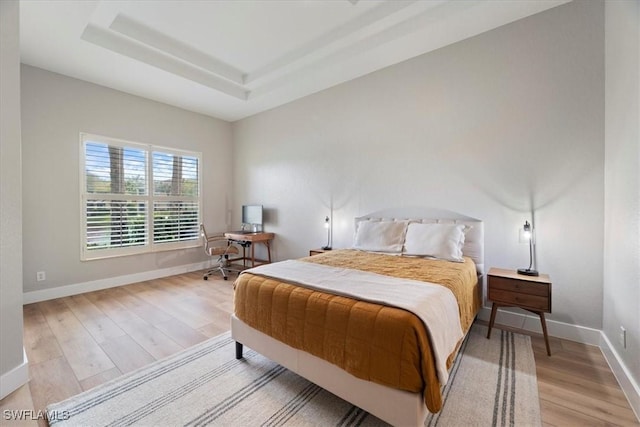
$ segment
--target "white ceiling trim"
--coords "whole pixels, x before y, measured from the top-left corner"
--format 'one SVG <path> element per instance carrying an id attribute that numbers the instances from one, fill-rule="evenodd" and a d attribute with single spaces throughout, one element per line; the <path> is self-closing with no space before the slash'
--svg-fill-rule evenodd
<path id="1" fill-rule="evenodd" d="M 416 0 L 407 0 L 403 1 L 394 1 L 386 2 L 355 19 L 329 31 L 324 35 L 303 45 L 259 69 L 249 73 L 245 79 L 245 83 L 251 83 L 264 78 L 280 75 L 292 68 L 311 61 L 328 52 L 355 39 L 365 37 L 395 23 L 388 18 L 396 15 L 396 20 L 407 19 L 413 11 L 425 8 L 431 8 L 445 1 L 441 0 L 428 2 L 416 2 Z M 400 11 L 413 5 L 411 12 L 402 16 L 397 16 Z M 379 28 L 370 28 L 377 24 Z"/>
<path id="2" fill-rule="evenodd" d="M 249 100 L 267 93 L 287 84 L 293 80 L 299 79 L 319 72 L 322 68 L 337 65 L 354 57 L 371 51 L 385 44 L 425 28 L 427 24 L 443 20 L 479 4 L 481 2 L 438 2 L 438 6 L 399 22 L 383 30 L 362 38 L 337 50 L 330 52 L 327 56 L 309 62 L 302 67 L 283 76 L 279 79 L 255 88 L 248 92 Z M 429 50 L 435 49 L 443 45 L 437 37 L 426 38 L 423 45 L 428 44 Z"/>
<path id="3" fill-rule="evenodd" d="M 24 63 L 179 107 L 231 121 L 238 120 L 342 83 L 565 3 L 571 0 L 375 0 L 369 1 L 343 0 L 279 0 L 271 2 L 256 0 L 172 0 L 141 2 L 137 0 L 21 0 L 21 59 Z"/>
<path id="4" fill-rule="evenodd" d="M 429 1 L 404 0 L 385 2 L 346 24 L 339 26 L 251 73 L 244 73 L 237 68 L 156 30 L 121 13 L 116 14 L 108 29 L 89 22 L 81 37 L 83 40 L 204 85 L 244 101 L 260 96 L 291 82 L 291 78 L 299 78 L 303 72 L 311 67 L 320 68 L 332 65 L 347 54 L 374 48 L 379 44 L 392 40 L 384 35 L 397 36 L 397 31 L 385 31 L 411 19 L 416 13 L 425 14 L 441 5 L 451 3 L 445 0 Z"/>
<path id="5" fill-rule="evenodd" d="M 192 64 L 200 67 L 212 73 L 232 81 L 240 85 L 244 84 L 244 75 L 242 71 L 222 61 L 196 49 L 182 42 L 170 37 L 126 16 L 123 14 L 118 14 L 112 23 L 109 28 L 131 38 L 161 51 L 167 54 L 181 59 Z"/>
<path id="6" fill-rule="evenodd" d="M 123 36 L 113 31 L 99 27 L 90 23 L 86 27 L 81 36 L 83 40 L 161 69 L 170 73 L 201 84 L 241 100 L 248 100 L 248 92 L 228 81 L 173 57 Z"/>

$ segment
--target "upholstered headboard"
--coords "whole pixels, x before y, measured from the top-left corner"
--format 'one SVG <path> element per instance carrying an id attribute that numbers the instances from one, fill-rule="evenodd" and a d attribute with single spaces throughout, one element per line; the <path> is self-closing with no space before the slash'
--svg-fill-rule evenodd
<path id="1" fill-rule="evenodd" d="M 360 221 L 404 221 L 428 223 L 463 224 L 471 228 L 465 233 L 465 242 L 463 248 L 463 254 L 471 258 L 475 262 L 477 270 L 479 274 L 484 274 L 484 236 L 483 221 L 463 215 L 459 213 L 443 209 L 420 207 L 412 207 L 410 208 L 397 208 L 384 210 L 375 212 L 355 218 L 355 227 L 356 231 Z"/>

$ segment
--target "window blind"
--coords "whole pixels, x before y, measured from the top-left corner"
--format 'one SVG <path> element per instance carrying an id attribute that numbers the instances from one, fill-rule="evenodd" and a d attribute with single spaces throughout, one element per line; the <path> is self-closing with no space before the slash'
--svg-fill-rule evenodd
<path id="1" fill-rule="evenodd" d="M 83 260 L 194 246 L 198 244 L 201 202 L 200 197 L 200 154 L 118 140 L 82 133 L 82 166 L 81 170 L 82 186 L 82 246 Z"/>

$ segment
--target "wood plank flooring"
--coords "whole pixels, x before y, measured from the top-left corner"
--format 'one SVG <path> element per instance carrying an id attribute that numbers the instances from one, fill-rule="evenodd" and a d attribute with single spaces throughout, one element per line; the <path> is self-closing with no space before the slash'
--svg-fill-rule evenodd
<path id="1" fill-rule="evenodd" d="M 35 418 L 50 403 L 56 402 L 143 366 L 228 330 L 233 301 L 232 280 L 224 281 L 214 276 L 207 281 L 202 280 L 201 273 L 195 272 L 24 306 L 24 342 L 29 362 L 30 382 L 0 402 L 1 425 L 47 425 L 43 419 L 16 421 L 7 419 L 8 411 L 33 411 L 22 418 Z M 542 418 L 544 426 L 640 426 L 599 348 L 550 337 L 552 357 L 547 356 L 542 336 L 533 336 Z"/>

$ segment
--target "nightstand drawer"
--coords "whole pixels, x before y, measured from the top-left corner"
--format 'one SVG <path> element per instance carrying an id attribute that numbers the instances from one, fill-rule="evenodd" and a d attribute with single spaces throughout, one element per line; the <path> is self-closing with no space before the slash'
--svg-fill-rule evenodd
<path id="1" fill-rule="evenodd" d="M 488 297 L 491 301 L 502 304 L 515 306 L 548 312 L 550 311 L 550 299 L 546 296 L 541 296 L 504 290 L 492 288 L 490 288 Z"/>
<path id="2" fill-rule="evenodd" d="M 502 290 L 545 297 L 549 297 L 549 285 L 542 283 L 536 283 L 528 281 L 523 281 L 500 277 L 492 276 L 487 276 L 490 283 L 490 289 Z"/>

